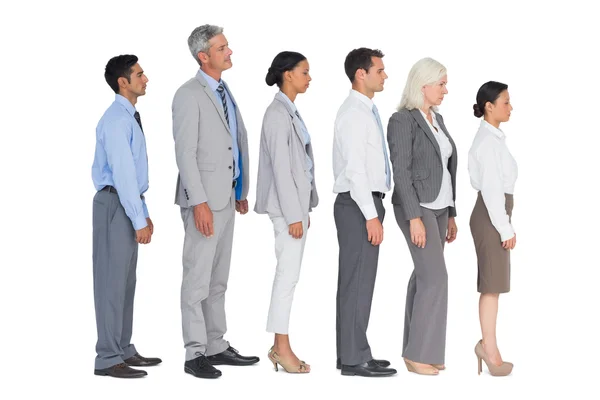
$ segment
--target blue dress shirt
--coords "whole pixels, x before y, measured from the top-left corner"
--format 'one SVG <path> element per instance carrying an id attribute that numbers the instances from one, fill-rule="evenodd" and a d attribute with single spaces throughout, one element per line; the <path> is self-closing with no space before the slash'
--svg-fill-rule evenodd
<path id="1" fill-rule="evenodd" d="M 96 144 L 94 161 L 92 167 L 92 180 L 97 191 L 106 186 L 112 186 L 117 190 L 119 199 L 135 230 L 141 229 L 147 226 L 148 210 L 143 195 L 148 189 L 148 164 L 146 144 L 144 135 L 134 116 L 136 110 L 129 100 L 116 93 L 115 100 L 100 119 L 96 129 Z"/>
<path id="2" fill-rule="evenodd" d="M 229 125 L 232 141 L 232 149 L 235 167 L 233 180 L 236 180 L 240 175 L 240 171 L 239 160 L 240 156 L 237 135 L 237 129 L 236 106 L 232 99 L 230 94 L 224 84 L 225 90 L 225 96 L 227 104 Z M 214 94 L 218 104 L 222 106 L 222 102 L 221 97 L 217 90 L 217 89 L 222 82 L 222 80 L 218 81 L 208 75 L 199 68 L 199 72 L 207 82 Z"/>

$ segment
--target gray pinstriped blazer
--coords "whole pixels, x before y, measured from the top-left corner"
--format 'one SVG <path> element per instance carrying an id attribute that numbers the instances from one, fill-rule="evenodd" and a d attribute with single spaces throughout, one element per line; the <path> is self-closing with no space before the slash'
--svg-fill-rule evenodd
<path id="1" fill-rule="evenodd" d="M 391 115 L 387 129 L 387 134 L 391 160 L 393 169 L 394 187 L 392 198 L 392 204 L 401 206 L 407 220 L 422 216 L 420 203 L 426 203 L 434 201 L 437 197 L 441 188 L 443 172 L 440 149 L 438 144 L 426 121 L 418 109 L 403 109 Z M 448 169 L 451 176 L 453 199 L 456 200 L 456 186 L 457 152 L 456 147 L 446 128 L 441 115 L 435 112 L 437 121 L 452 145 L 453 152 L 448 162 Z M 449 207 L 449 217 L 457 216 L 455 207 Z"/>

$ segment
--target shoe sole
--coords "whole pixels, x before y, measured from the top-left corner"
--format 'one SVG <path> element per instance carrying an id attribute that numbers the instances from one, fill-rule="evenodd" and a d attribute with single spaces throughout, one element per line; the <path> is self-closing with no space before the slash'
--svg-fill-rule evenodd
<path id="1" fill-rule="evenodd" d="M 355 372 L 342 370 L 341 374 L 345 376 L 353 376 L 372 377 L 386 377 L 395 375 L 398 372 L 383 374 L 376 374 L 368 375 L 357 373 Z"/>
<path id="2" fill-rule="evenodd" d="M 140 378 L 147 376 L 147 374 L 142 375 L 126 376 L 118 376 L 112 375 L 106 372 L 98 371 L 94 370 L 94 375 L 101 376 L 109 376 L 117 378 L 129 379 Z"/>
<path id="3" fill-rule="evenodd" d="M 256 361 L 247 363 L 231 363 L 215 361 L 210 361 L 209 359 L 210 364 L 214 366 L 219 365 L 238 366 L 246 366 L 253 365 L 259 362 L 260 361 Z"/>
<path id="4" fill-rule="evenodd" d="M 184 367 L 184 371 L 187 373 L 199 378 L 211 379 L 215 379 L 221 376 L 221 372 L 217 375 L 200 375 L 196 374 L 193 370 L 187 367 Z"/>

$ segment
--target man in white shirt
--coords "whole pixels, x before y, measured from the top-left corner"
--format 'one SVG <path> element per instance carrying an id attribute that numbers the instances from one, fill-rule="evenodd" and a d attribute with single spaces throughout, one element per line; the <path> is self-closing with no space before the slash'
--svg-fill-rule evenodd
<path id="1" fill-rule="evenodd" d="M 374 360 L 366 336 L 377 269 L 379 246 L 383 240 L 383 230 L 382 223 L 385 213 L 382 200 L 390 189 L 391 175 L 383 129 L 378 111 L 372 100 L 375 93 L 383 90 L 384 82 L 387 77 L 382 59 L 384 55 L 381 51 L 363 48 L 350 51 L 345 60 L 345 71 L 352 84 L 352 90 L 340 108 L 336 117 L 333 148 L 334 192 L 338 194 L 333 208 L 339 243 L 339 267 L 337 301 L 337 365 L 343 375 L 378 376 L 388 376 L 396 373 L 387 360 Z"/>

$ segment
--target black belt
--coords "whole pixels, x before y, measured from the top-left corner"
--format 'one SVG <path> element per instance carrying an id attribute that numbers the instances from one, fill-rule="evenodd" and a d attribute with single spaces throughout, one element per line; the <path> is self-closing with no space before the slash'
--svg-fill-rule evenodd
<path id="1" fill-rule="evenodd" d="M 101 191 L 109 191 L 107 192 L 118 194 L 117 190 L 112 186 L 109 185 L 102 187 Z M 144 199 L 144 196 L 142 195 L 139 196 L 141 197 L 139 198 Z"/>
<path id="2" fill-rule="evenodd" d="M 375 191 L 371 193 L 373 194 L 372 195 L 381 199 L 384 199 L 385 197 L 385 193 L 380 192 L 376 191 Z"/>
<path id="3" fill-rule="evenodd" d="M 109 185 L 102 187 L 101 191 L 106 191 L 111 192 L 117 194 L 118 194 L 116 189 L 112 186 Z"/>

